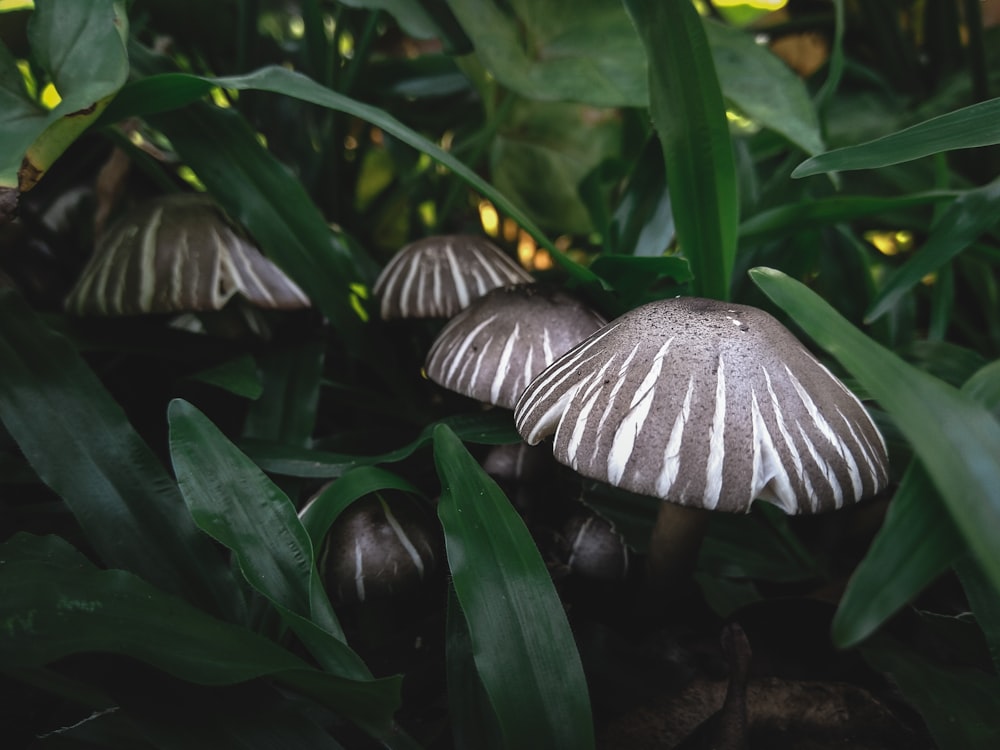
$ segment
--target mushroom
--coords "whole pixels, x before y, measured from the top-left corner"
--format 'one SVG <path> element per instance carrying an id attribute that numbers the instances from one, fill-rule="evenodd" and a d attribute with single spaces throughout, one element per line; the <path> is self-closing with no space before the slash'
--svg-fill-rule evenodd
<path id="1" fill-rule="evenodd" d="M 446 388 L 486 403 L 512 409 L 524 389 L 545 367 L 603 325 L 604 319 L 568 294 L 537 285 L 518 284 L 492 290 L 450 321 L 441 332 L 428 353 L 425 369 L 430 379 Z"/>
<path id="2" fill-rule="evenodd" d="M 711 510 L 747 513 L 755 498 L 772 502 L 791 514 L 829 511 L 878 493 L 888 482 L 885 441 L 858 399 L 802 346 L 790 332 L 768 313 L 751 307 L 697 298 L 678 298 L 651 302 L 622 315 L 551 365 L 527 387 L 515 407 L 515 423 L 520 434 L 531 445 L 554 433 L 554 457 L 586 477 L 664 500 L 652 535 L 650 568 L 668 566 L 672 551 L 663 538 L 683 535 L 676 516 L 666 511 L 669 503 Z"/>
<path id="3" fill-rule="evenodd" d="M 355 502 L 338 516 L 325 537 L 318 560 L 318 567 L 332 599 L 340 603 L 358 603 L 391 597 L 407 596 L 419 592 L 437 569 L 438 559 L 436 529 L 430 516 L 409 496 L 396 492 L 383 492 L 369 495 Z"/>
<path id="4" fill-rule="evenodd" d="M 506 285 L 532 283 L 533 277 L 490 241 L 480 237 L 468 235 L 445 235 L 426 238 L 406 245 L 393 256 L 377 279 L 373 291 L 381 302 L 381 317 L 386 320 L 397 318 L 450 318 L 492 289 Z"/>
<path id="5" fill-rule="evenodd" d="M 239 297 L 259 308 L 284 310 L 310 307 L 310 301 L 299 287 L 257 249 L 210 198 L 201 194 L 178 194 L 159 197 L 139 205 L 122 216 L 101 238 L 76 284 L 65 301 L 66 310 L 77 314 L 120 315 L 214 311 L 221 310 L 234 297 Z"/>

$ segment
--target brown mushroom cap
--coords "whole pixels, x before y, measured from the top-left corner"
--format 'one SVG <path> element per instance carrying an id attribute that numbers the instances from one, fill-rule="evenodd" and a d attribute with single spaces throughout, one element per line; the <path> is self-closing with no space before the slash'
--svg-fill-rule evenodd
<path id="1" fill-rule="evenodd" d="M 683 505 L 746 513 L 755 498 L 767 499 L 790 513 L 827 511 L 874 494 L 888 484 L 887 459 L 883 438 L 857 398 L 819 362 L 773 316 L 752 307 L 695 298 L 677 298 L 645 304 L 613 321 L 545 370 L 524 392 L 515 408 L 516 429 L 531 445 L 555 432 L 554 457 L 585 476 Z"/>
<path id="2" fill-rule="evenodd" d="M 76 314 L 120 315 L 221 310 L 237 294 L 258 308 L 291 309 L 310 307 L 310 301 L 298 286 L 256 248 L 228 219 L 219 207 L 207 196 L 199 194 L 179 194 L 160 197 L 141 204 L 121 217 L 99 241 L 91 257 L 65 303 L 66 309 Z"/>
<path id="3" fill-rule="evenodd" d="M 604 324 L 603 318 L 566 293 L 534 285 L 522 284 L 495 289 L 479 299 L 449 322 L 436 339 L 428 355 L 425 367 L 428 377 L 444 387 L 483 402 L 511 409 L 524 389 L 538 373 Z"/>
<path id="4" fill-rule="evenodd" d="M 531 283 L 534 278 L 488 239 L 469 235 L 448 235 L 430 237 L 408 244 L 394 255 L 377 279 L 373 291 L 381 301 L 382 319 L 439 317 L 450 318 L 492 289 L 505 285 Z"/>

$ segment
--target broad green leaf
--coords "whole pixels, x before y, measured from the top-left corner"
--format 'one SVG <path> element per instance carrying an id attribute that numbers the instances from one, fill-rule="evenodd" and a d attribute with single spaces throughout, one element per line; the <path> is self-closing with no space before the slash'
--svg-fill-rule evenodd
<path id="1" fill-rule="evenodd" d="M 95 0 L 86 4 L 67 0 L 48 0 L 38 4 L 28 24 L 28 35 L 34 58 L 51 77 L 62 100 L 49 112 L 27 98 L 11 55 L 0 45 L 0 120 L 3 148 L 0 154 L 0 185 L 30 190 L 69 145 L 95 120 L 127 79 L 129 67 L 124 41 L 128 34 L 128 23 L 123 3 L 118 0 Z"/>
<path id="2" fill-rule="evenodd" d="M 449 0 L 449 5 L 475 46 L 475 52 L 486 68 L 505 86 L 526 97 L 541 101 L 568 101 L 600 106 L 644 106 L 647 101 L 644 58 L 633 29 L 619 2 L 612 0 L 577 0 L 569 13 L 564 4 L 550 0 L 513 0 L 503 3 L 496 0 Z"/>
<path id="3" fill-rule="evenodd" d="M 915 254 L 886 281 L 865 317 L 866 322 L 872 322 L 888 312 L 902 296 L 919 283 L 927 275 L 936 271 L 968 247 L 983 233 L 1000 221 L 1000 178 L 979 189 L 967 192 L 948 206 L 935 223 L 931 234 Z"/>
<path id="4" fill-rule="evenodd" d="M 785 204 L 756 214 L 742 223 L 739 228 L 740 243 L 758 243 L 826 225 L 873 216 L 879 216 L 896 211 L 953 200 L 963 194 L 953 191 L 934 191 L 889 198 L 878 196 L 838 196 Z"/>
<path id="5" fill-rule="evenodd" d="M 584 177 L 599 164 L 620 151 L 622 131 L 620 114 L 614 110 L 563 102 L 538 102 L 518 98 L 499 127 L 490 150 L 490 173 L 496 188 L 515 201 L 541 226 L 554 231 L 582 234 L 592 231 L 592 221 L 577 189 Z"/>
<path id="6" fill-rule="evenodd" d="M 364 664 L 347 646 L 337 618 L 319 580 L 312 543 L 289 498 L 244 455 L 200 412 L 186 401 L 174 400 L 168 409 L 171 454 L 180 487 L 193 517 L 200 527 L 232 551 L 247 582 L 276 606 L 288 622 L 325 668 L 353 679 L 364 679 L 370 676 Z"/>
<path id="7" fill-rule="evenodd" d="M 248 353 L 214 366 L 197 372 L 188 378 L 216 386 L 237 395 L 253 400 L 259 398 L 264 390 L 255 360 Z"/>
<path id="8" fill-rule="evenodd" d="M 1000 745 L 1000 725 L 997 721 L 996 711 L 1000 701 L 1000 678 L 971 668 L 950 667 L 939 664 L 885 636 L 878 636 L 861 648 L 865 660 L 875 668 L 889 675 L 905 696 L 920 712 L 939 747 L 959 750 L 992 750 Z"/>
<path id="9" fill-rule="evenodd" d="M 352 469 L 317 493 L 303 509 L 300 515 L 302 524 L 308 533 L 314 548 L 318 549 L 324 537 L 335 520 L 350 504 L 364 496 L 383 489 L 393 489 L 420 495 L 420 491 L 408 481 L 392 473 L 374 466 L 361 466 Z"/>
<path id="10" fill-rule="evenodd" d="M 648 107 L 647 65 L 648 45 L 645 54 L 620 0 L 584 0 L 575 2 L 571 13 L 560 0 L 514 0 L 510 2 L 463 0 L 449 0 L 451 7 L 473 41 L 477 57 L 502 84 L 521 95 L 537 101 L 577 102 L 596 106 Z M 784 136 L 811 155 L 823 149 L 817 118 L 803 81 L 765 47 L 756 44 L 748 33 L 710 21 L 702 21 L 707 35 L 724 97 L 742 112 Z M 683 68 L 692 74 L 697 72 L 691 62 Z M 668 33 L 660 28 L 655 34 Z"/>
<path id="11" fill-rule="evenodd" d="M 495 711 L 506 747 L 544 747 L 589 748 L 595 745 L 585 678 L 571 631 L 552 581 L 528 530 L 495 482 L 479 467 L 452 430 L 441 424 L 434 429 L 435 462 L 443 487 L 438 511 L 445 533 L 447 555 L 457 596 L 468 626 L 476 667 Z"/>
<path id="12" fill-rule="evenodd" d="M 121 570 L 100 571 L 88 565 L 66 567 L 9 557 L 5 548 L 0 545 L 0 587 L 5 593 L 0 609 L 0 659 L 9 669 L 44 665 L 73 654 L 93 652 L 116 653 L 138 659 L 183 680 L 205 685 L 229 685 L 267 676 L 334 709 L 373 732 L 384 733 L 399 702 L 399 679 L 358 681 L 319 672 L 280 646 L 250 631 L 215 618 Z"/>
<path id="13" fill-rule="evenodd" d="M 448 168 L 531 234 L 539 244 L 551 253 L 573 278 L 582 283 L 601 283 L 594 274 L 559 251 L 522 209 L 466 165 L 383 110 L 350 98 L 322 86 L 302 75 L 281 67 L 267 67 L 246 75 L 213 79 L 178 73 L 164 73 L 135 81 L 122 90 L 106 114 L 109 121 L 133 115 L 147 115 L 179 107 L 204 97 L 216 86 L 226 89 L 267 91 L 296 98 L 363 119 Z M 292 275 L 312 297 L 316 283 L 289 270 Z M 190 134 L 193 141 L 197 135 L 206 140 L 206 149 L 223 148 L 225 143 L 211 145 L 205 134 L 199 134 L 196 125 Z M 284 257 L 278 248 L 268 245 L 264 249 L 281 264 Z M 246 222 L 254 216 L 236 213 L 236 217 Z M 280 189 L 273 199 L 281 199 Z M 267 206 L 259 206 L 268 215 Z M 264 243 L 255 232 L 255 239 Z"/>
<path id="14" fill-rule="evenodd" d="M 184 597 L 224 617 L 240 620 L 243 615 L 243 602 L 223 557 L 191 520 L 176 486 L 142 438 L 135 432 L 119 406 L 67 340 L 49 330 L 14 290 L 0 288 L 0 418 L 40 478 L 66 502 L 96 552 L 109 567 L 126 568 L 166 591 Z"/>
<path id="15" fill-rule="evenodd" d="M 663 147 L 668 187 L 681 251 L 689 260 L 694 278 L 691 286 L 696 295 L 724 300 L 729 298 L 732 271 L 735 259 L 739 208 L 735 165 L 723 100 L 703 24 L 693 5 L 687 2 L 656 2 L 652 0 L 626 0 L 625 4 L 639 33 L 649 59 L 650 111 Z"/>
<path id="16" fill-rule="evenodd" d="M 878 168 L 904 162 L 947 151 L 1000 144 L 1000 98 L 995 98 L 935 117 L 902 130 L 858 145 L 837 149 L 807 159 L 792 171 L 792 177 L 802 177 L 827 172 Z"/>
<path id="17" fill-rule="evenodd" d="M 622 313 L 643 303 L 664 297 L 664 288 L 678 287 L 693 278 L 688 259 L 678 256 L 641 257 L 629 255 L 603 254 L 597 258 L 591 266 L 593 270 L 612 285 L 620 304 L 613 314 Z"/>
<path id="18" fill-rule="evenodd" d="M 896 426 L 911 445 L 943 499 L 950 515 L 980 564 L 995 586 L 1000 586 L 1000 557 L 996 553 L 996 529 L 1000 528 L 1000 423 L 989 411 L 964 394 L 904 362 L 848 323 L 831 306 L 800 283 L 773 269 L 760 268 L 750 271 L 753 281 L 809 335 L 844 366 L 892 418 Z"/>
<path id="19" fill-rule="evenodd" d="M 440 423 L 449 426 L 463 441 L 491 445 L 515 443 L 521 440 L 515 429 L 511 413 L 505 410 L 493 410 L 488 412 L 455 415 L 431 424 L 424 428 L 413 441 L 397 449 L 379 455 L 358 455 L 333 453 L 319 450 L 293 449 L 286 446 L 247 441 L 242 446 L 246 453 L 262 468 L 270 473 L 309 478 L 338 478 L 354 467 L 397 462 L 406 458 L 431 441 L 435 427 Z"/>
<path id="20" fill-rule="evenodd" d="M 723 95 L 745 115 L 756 122 L 783 135 L 808 154 L 815 155 L 824 150 L 817 113 L 801 80 L 784 61 L 756 42 L 753 36 L 745 31 L 707 19 L 704 24 Z"/>
<path id="21" fill-rule="evenodd" d="M 394 17 L 407 34 L 419 39 L 439 39 L 444 43 L 446 51 L 450 54 L 465 54 L 471 51 L 471 43 L 443 0 L 343 0 L 344 5 L 374 9 L 383 9 Z"/>

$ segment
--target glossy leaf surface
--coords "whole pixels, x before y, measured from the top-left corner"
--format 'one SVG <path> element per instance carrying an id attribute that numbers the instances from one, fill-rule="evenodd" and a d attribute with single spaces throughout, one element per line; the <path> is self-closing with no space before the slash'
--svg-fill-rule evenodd
<path id="1" fill-rule="evenodd" d="M 434 432 L 435 461 L 443 486 L 438 510 L 445 533 L 447 554 L 457 597 L 468 626 L 476 667 L 501 727 L 505 747 L 531 746 L 593 748 L 594 737 L 586 684 L 572 635 L 555 588 L 528 530 L 495 482 L 484 473 L 451 429 L 439 425 Z"/>

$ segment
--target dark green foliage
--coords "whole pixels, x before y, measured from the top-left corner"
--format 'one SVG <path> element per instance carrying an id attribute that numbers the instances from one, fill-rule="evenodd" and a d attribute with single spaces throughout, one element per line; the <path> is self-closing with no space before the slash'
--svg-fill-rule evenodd
<path id="1" fill-rule="evenodd" d="M 757 665 L 819 684 L 867 690 L 904 725 L 884 746 L 990 749 L 1000 746 L 995 710 L 1000 703 L 1000 182 L 1000 29 L 983 25 L 978 2 L 790 2 L 785 12 L 747 28 L 752 10 L 717 7 L 705 18 L 686 0 L 553 0 L 307 0 L 297 3 L 36 0 L 35 8 L 0 12 L 0 690 L 11 697 L 0 713 L 11 746 L 220 747 L 593 747 L 636 708 L 682 692 L 728 618 L 745 626 Z M 510 414 L 446 393 L 422 376 L 421 364 L 441 321 L 379 321 L 370 286 L 387 260 L 403 243 L 436 233 L 480 233 L 483 200 L 508 222 L 496 239 L 509 252 L 539 247 L 536 275 L 582 296 L 609 318 L 654 299 L 691 293 L 761 306 L 778 316 L 864 400 L 887 439 L 893 481 L 883 496 L 825 518 L 787 518 L 770 506 L 712 520 L 694 568 L 670 601 L 646 601 L 642 565 L 657 502 L 582 480 L 562 466 L 521 484 L 488 476 L 479 464 L 491 449 L 519 441 Z M 145 195 L 204 189 L 311 298 L 316 310 L 251 317 L 235 304 L 199 324 L 153 316 L 123 320 L 73 318 L 59 306 L 102 227 Z M 323 540 L 334 521 L 356 500 L 386 491 L 405 491 L 435 525 L 442 567 L 398 599 L 349 605 L 331 599 L 323 584 Z M 562 528 L 582 503 L 612 519 L 641 562 L 623 581 L 586 582 L 569 571 Z M 795 40 L 806 31 L 827 48 L 820 66 L 799 76 L 762 42 Z"/>

